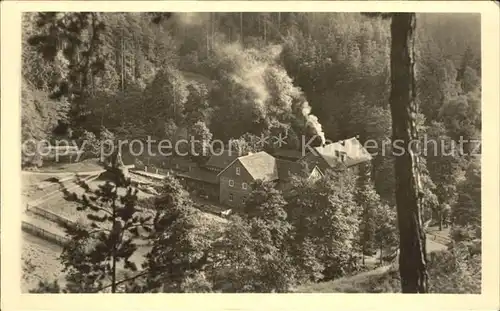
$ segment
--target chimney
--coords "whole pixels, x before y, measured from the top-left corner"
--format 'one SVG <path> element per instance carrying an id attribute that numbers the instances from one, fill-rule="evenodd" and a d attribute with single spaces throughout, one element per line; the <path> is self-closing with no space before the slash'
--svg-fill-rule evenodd
<path id="1" fill-rule="evenodd" d="M 340 144 L 343 146 L 345 146 L 345 141 L 343 140 L 339 142 L 341 143 Z"/>

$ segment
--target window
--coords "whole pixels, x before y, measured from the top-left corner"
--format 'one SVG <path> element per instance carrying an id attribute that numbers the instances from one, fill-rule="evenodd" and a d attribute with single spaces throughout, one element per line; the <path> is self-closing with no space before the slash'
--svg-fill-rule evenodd
<path id="1" fill-rule="evenodd" d="M 340 157 L 340 152 L 337 150 L 335 150 L 335 155 L 336 157 Z"/>
<path id="2" fill-rule="evenodd" d="M 238 167 L 236 167 L 236 175 L 240 175 L 240 168 Z"/>
<path id="3" fill-rule="evenodd" d="M 234 186 L 234 180 L 229 180 L 229 186 L 232 187 Z"/>
<path id="4" fill-rule="evenodd" d="M 229 201 L 233 201 L 233 195 L 231 192 L 229 195 Z"/>
<path id="5" fill-rule="evenodd" d="M 242 183 L 242 189 L 246 190 L 247 188 L 247 183 Z"/>
<path id="6" fill-rule="evenodd" d="M 341 160 L 343 163 L 346 159 L 346 155 L 345 154 L 341 154 Z"/>
<path id="7" fill-rule="evenodd" d="M 242 202 L 244 203 L 246 201 L 247 197 L 245 196 L 242 197 Z"/>

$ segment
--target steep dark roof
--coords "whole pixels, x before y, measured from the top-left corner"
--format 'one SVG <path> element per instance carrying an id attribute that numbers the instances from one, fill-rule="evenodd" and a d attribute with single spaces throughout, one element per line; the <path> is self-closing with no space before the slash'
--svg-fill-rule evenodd
<path id="1" fill-rule="evenodd" d="M 175 174 L 179 177 L 191 179 L 193 180 L 202 181 L 208 183 L 214 184 L 218 184 L 217 174 L 213 172 L 200 168 L 194 167 L 189 171 Z"/>
<path id="2" fill-rule="evenodd" d="M 300 162 L 288 161 L 289 160 L 276 159 L 277 162 L 279 179 L 283 179 L 283 180 L 287 179 L 291 177 L 290 175 L 294 175 L 301 176 L 305 173 L 304 169 L 305 169 Z M 308 170 L 309 172 L 313 170 Z"/>
<path id="3" fill-rule="evenodd" d="M 246 155 L 238 158 L 238 160 L 244 167 L 254 180 L 272 181 L 278 179 L 278 171 L 277 162 L 275 158 L 267 153 L 263 151 L 255 153 Z"/>
<path id="4" fill-rule="evenodd" d="M 215 167 L 220 169 L 224 169 L 235 160 L 239 156 L 238 152 L 230 149 L 228 150 L 224 150 L 220 155 L 218 154 L 211 155 L 209 159 L 204 166 Z"/>
<path id="5" fill-rule="evenodd" d="M 308 177 L 312 174 L 315 169 L 319 172 L 319 174 L 323 175 L 323 172 L 316 166 L 312 166 L 304 165 L 300 162 L 296 162 L 278 159 L 277 158 L 278 171 L 280 180 L 285 180 L 290 178 L 291 176 Z M 308 163 L 303 163 L 306 164 Z"/>
<path id="6" fill-rule="evenodd" d="M 285 159 L 288 160 L 292 160 L 292 161 L 300 159 L 303 155 L 301 151 L 288 149 L 279 149 L 275 151 L 273 155 L 277 158 Z"/>

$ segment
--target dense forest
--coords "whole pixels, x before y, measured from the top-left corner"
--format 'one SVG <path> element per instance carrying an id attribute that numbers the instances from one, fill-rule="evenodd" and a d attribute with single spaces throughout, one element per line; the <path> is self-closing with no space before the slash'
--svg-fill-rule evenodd
<path id="1" fill-rule="evenodd" d="M 227 266 L 222 277 L 242 286 L 234 291 L 287 291 L 292 283 L 329 279 L 351 273 L 357 269 L 350 256 L 354 249 L 368 250 L 384 243 L 395 243 L 394 228 L 381 225 L 395 222 L 394 158 L 382 153 L 383 141 L 391 140 L 390 79 L 390 22 L 356 13 L 190 13 L 174 14 L 126 13 L 75 13 L 29 13 L 23 19 L 22 139 L 100 139 L 107 135 L 127 139 L 152 137 L 156 139 L 173 138 L 179 128 L 206 139 L 236 140 L 250 148 L 253 138 L 266 134 L 287 131 L 287 148 L 299 149 L 301 135 L 334 141 L 358 135 L 362 143 L 372 139 L 377 142 L 370 181 L 354 181 L 351 176 L 334 172 L 314 187 L 299 181 L 293 187 L 302 194 L 285 201 L 281 194 L 263 184 L 256 188 L 248 206 L 250 218 L 233 221 L 218 248 Z M 451 219 L 457 241 L 480 238 L 481 186 L 479 158 L 471 155 L 477 145 L 468 142 L 456 153 L 459 140 L 472 141 L 481 138 L 481 51 L 480 16 L 469 14 L 417 14 L 415 53 L 416 99 L 420 110 L 416 116 L 419 135 L 423 142 L 435 139 L 442 147 L 431 146 L 420 162 L 426 220 L 434 220 L 442 227 L 444 219 Z M 209 291 L 218 289 L 216 280 L 209 283 L 187 256 L 179 259 L 179 271 L 193 264 L 193 270 L 170 282 L 170 291 Z M 204 243 L 186 232 L 194 257 L 203 253 Z M 167 250 L 149 257 L 149 265 L 163 265 L 158 260 L 169 261 Z M 332 215 L 324 211 L 323 204 L 342 204 L 342 212 Z M 149 276 L 149 287 L 168 286 L 156 276 Z M 300 211 L 310 207 L 318 218 L 304 216 Z M 40 159 L 23 157 L 23 165 L 31 165 Z M 253 288 L 248 288 L 239 283 L 242 279 L 252 280 Z M 264 253 L 269 257 L 264 263 L 255 259 Z M 341 187 L 328 181 L 346 179 Z M 181 221 L 193 222 L 186 211 Z M 324 248 L 328 241 L 338 243 Z M 291 235 L 295 243 L 287 242 Z"/>

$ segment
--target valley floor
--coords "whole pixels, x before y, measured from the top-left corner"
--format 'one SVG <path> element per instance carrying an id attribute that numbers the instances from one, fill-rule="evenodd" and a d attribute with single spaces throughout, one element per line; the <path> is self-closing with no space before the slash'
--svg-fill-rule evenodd
<path id="1" fill-rule="evenodd" d="M 22 279 L 22 291 L 26 292 L 36 287 L 41 280 L 58 280 L 60 284 L 64 284 L 64 279 L 61 275 L 62 266 L 57 258 L 63 249 L 59 246 L 24 231 L 22 235 L 23 241 L 22 254 L 23 264 L 26 260 L 25 267 L 32 269 Z M 55 173 L 47 172 L 30 173 L 26 171 L 23 175 L 23 198 L 24 202 L 32 201 L 41 197 L 49 195 L 40 206 L 53 213 L 73 221 L 84 219 L 84 215 L 77 212 L 73 206 L 63 199 L 61 194 L 50 195 L 50 191 L 54 192 L 54 187 L 47 180 Z M 396 270 L 395 265 L 389 264 L 356 275 L 328 282 L 303 285 L 296 289 L 297 292 L 338 292 L 353 291 L 357 288 L 364 288 L 374 279 L 385 278 Z M 446 244 L 449 240 L 449 233 L 447 229 L 440 231 L 436 228 L 430 228 L 427 237 L 427 252 L 432 252 L 446 249 Z M 64 230 L 53 222 L 39 215 L 27 212 L 23 212 L 23 219 L 40 228 L 61 236 L 65 235 Z M 226 220 L 216 215 L 217 206 L 199 199 L 200 206 L 210 209 L 202 211 L 204 220 L 211 223 L 215 223 Z M 131 259 L 140 267 L 145 255 L 149 250 L 149 246 L 141 246 Z M 370 267 L 378 266 L 379 253 L 365 259 L 366 265 Z M 89 185 L 95 189 L 101 182 L 97 181 L 90 181 Z M 141 175 L 145 180 L 152 176 Z M 81 189 L 76 188 L 72 190 L 80 193 Z M 77 165 L 76 170 L 80 169 L 82 165 Z M 55 175 L 60 175 L 65 172 L 59 172 Z M 140 196 L 147 197 L 144 193 Z"/>
<path id="2" fill-rule="evenodd" d="M 66 201 L 59 190 L 57 183 L 49 181 L 51 177 L 66 178 L 79 171 L 82 166 L 74 164 L 65 166 L 69 171 L 53 173 L 52 170 L 35 172 L 23 172 L 22 177 L 22 220 L 30 225 L 45 231 L 50 235 L 62 237 L 66 236 L 63 228 L 37 211 L 26 210 L 26 204 L 30 203 L 45 211 L 73 222 L 78 221 L 87 221 L 85 212 L 77 212 L 74 204 Z M 61 272 L 63 267 L 58 258 L 63 248 L 50 240 L 22 231 L 22 260 L 24 271 L 24 275 L 21 281 L 21 292 L 27 292 L 31 289 L 36 288 L 39 282 L 43 280 L 57 280 L 62 286 L 65 282 Z M 200 211 L 200 224 L 209 228 L 226 222 L 226 219 L 217 216 L 215 212 Z M 150 251 L 150 246 L 138 244 L 138 249 L 130 259 L 140 268 L 145 256 Z M 83 191 L 72 180 L 64 181 L 65 186 L 70 188 L 72 192 L 82 195 Z M 87 184 L 94 189 L 104 182 L 97 180 L 90 180 Z M 149 194 L 139 191 L 138 198 L 148 198 Z M 145 175 L 143 182 L 148 178 Z"/>

